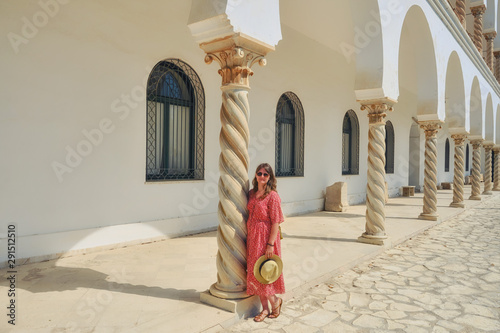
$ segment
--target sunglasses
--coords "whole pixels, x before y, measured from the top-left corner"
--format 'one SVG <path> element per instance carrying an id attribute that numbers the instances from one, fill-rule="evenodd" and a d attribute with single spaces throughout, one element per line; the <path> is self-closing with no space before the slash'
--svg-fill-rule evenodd
<path id="1" fill-rule="evenodd" d="M 262 176 L 267 177 L 270 175 L 267 173 L 258 172 L 257 175 L 258 176 Z"/>

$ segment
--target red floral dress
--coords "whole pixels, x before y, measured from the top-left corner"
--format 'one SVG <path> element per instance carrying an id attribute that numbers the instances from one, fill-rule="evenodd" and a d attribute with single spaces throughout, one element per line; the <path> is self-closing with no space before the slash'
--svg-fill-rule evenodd
<path id="1" fill-rule="evenodd" d="M 270 284 L 263 284 L 257 281 L 254 275 L 254 265 L 258 258 L 265 254 L 266 248 L 268 242 L 272 224 L 284 222 L 284 218 L 281 208 L 281 201 L 277 192 L 273 191 L 269 193 L 266 197 L 257 199 L 253 190 L 249 191 L 249 198 L 247 206 L 249 213 L 249 217 L 247 223 L 247 295 L 260 295 L 267 296 L 277 294 L 283 294 L 285 290 L 283 274 L 274 282 Z M 274 254 L 281 256 L 281 251 L 280 236 L 279 232 L 274 243 Z"/>

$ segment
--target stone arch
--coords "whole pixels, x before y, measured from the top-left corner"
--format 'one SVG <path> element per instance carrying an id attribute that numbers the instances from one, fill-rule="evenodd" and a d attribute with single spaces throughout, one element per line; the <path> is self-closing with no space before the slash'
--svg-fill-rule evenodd
<path id="1" fill-rule="evenodd" d="M 356 54 L 356 67 L 355 90 L 364 90 L 369 91 L 380 90 L 382 86 L 384 62 L 383 49 L 383 37 L 379 5 L 378 0 L 351 0 L 350 3 L 353 22 L 353 27 L 355 32 L 353 42 L 354 50 Z"/>
<path id="2" fill-rule="evenodd" d="M 445 99 L 445 109 L 446 117 L 445 119 L 448 124 L 449 132 L 465 132 L 469 130 L 470 125 L 468 121 L 466 121 L 466 110 L 467 106 L 465 100 L 465 92 L 464 79 L 461 62 L 456 51 L 453 51 L 450 55 L 446 72 Z"/>
<path id="3" fill-rule="evenodd" d="M 405 17 L 401 32 L 399 48 L 399 92 L 401 97 L 404 93 L 416 96 L 416 113 L 419 117 L 423 116 L 429 119 L 444 118 L 444 109 L 440 115 L 438 109 L 438 97 L 439 93 L 436 58 L 432 35 L 428 22 L 422 9 L 418 6 L 414 4 L 408 11 Z"/>
<path id="4" fill-rule="evenodd" d="M 471 87 L 470 98 L 470 117 L 469 115 L 470 123 L 470 139 L 484 139 L 484 133 L 483 116 L 484 118 L 481 95 L 481 90 L 478 79 L 477 77 L 474 77 L 473 82 Z"/>
<path id="5" fill-rule="evenodd" d="M 492 98 L 491 93 L 488 93 L 488 95 L 486 99 L 485 112 L 485 121 L 484 125 L 485 133 L 485 142 L 495 143 L 495 129 L 493 107 Z"/>

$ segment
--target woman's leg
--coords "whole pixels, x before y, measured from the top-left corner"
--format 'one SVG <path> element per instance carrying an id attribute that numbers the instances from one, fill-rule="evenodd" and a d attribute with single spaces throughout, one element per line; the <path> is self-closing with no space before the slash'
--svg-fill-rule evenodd
<path id="1" fill-rule="evenodd" d="M 281 307 L 283 300 L 275 295 L 271 295 L 267 297 L 269 298 L 268 299 L 271 304 L 272 310 L 270 315 L 269 318 L 276 318 L 280 315 L 281 311 Z"/>
<path id="2" fill-rule="evenodd" d="M 260 314 L 255 317 L 254 320 L 255 321 L 259 322 L 263 321 L 266 317 L 268 317 L 271 312 L 269 308 L 268 299 L 266 296 L 260 295 L 259 296 L 263 309 Z"/>

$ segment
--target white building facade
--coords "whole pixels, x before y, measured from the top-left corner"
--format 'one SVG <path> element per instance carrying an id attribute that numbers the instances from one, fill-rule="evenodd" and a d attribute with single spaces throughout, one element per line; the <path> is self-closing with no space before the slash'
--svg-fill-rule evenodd
<path id="1" fill-rule="evenodd" d="M 19 247 L 18 258 L 45 259 L 61 255 L 140 243 L 215 229 L 224 217 L 217 205 L 244 207 L 245 200 L 225 192 L 245 190 L 226 174 L 238 173 L 242 183 L 251 178 L 257 165 L 265 161 L 275 167 L 285 215 L 295 215 L 324 209 L 325 188 L 338 181 L 347 182 L 349 204 L 364 203 L 368 195 L 369 211 L 381 215 L 381 182 L 387 181 L 389 196 L 398 196 L 402 186 L 413 185 L 425 192 L 422 217 L 434 219 L 439 213 L 431 202 L 437 185 L 443 182 L 460 182 L 461 177 L 473 174 L 473 142 L 477 153 L 477 173 L 484 174 L 486 193 L 498 187 L 498 177 L 487 177 L 488 173 L 499 175 L 492 163 L 500 156 L 500 37 L 494 38 L 499 28 L 499 1 L 438 0 L 264 1 L 231 0 L 189 1 L 121 1 L 119 5 L 94 1 L 32 0 L 0 3 L 0 24 L 4 37 L 1 52 L 0 149 L 2 158 L 0 177 L 1 238 L 4 243 L 8 225 L 16 225 Z M 242 103 L 247 119 L 233 119 L 238 115 L 221 113 L 221 79 L 215 59 L 204 59 L 219 39 L 239 35 L 234 48 L 254 51 L 252 64 L 239 66 L 254 73 L 238 89 L 248 90 L 248 99 L 235 97 L 228 104 Z M 384 239 L 383 217 L 377 216 L 367 235 L 381 233 Z M 457 193 L 453 201 L 459 207 L 466 200 Z M 457 169 L 453 162 L 462 156 L 463 162 Z M 243 169 L 233 166 L 243 160 Z M 0 262 L 8 260 L 3 251 Z"/>

